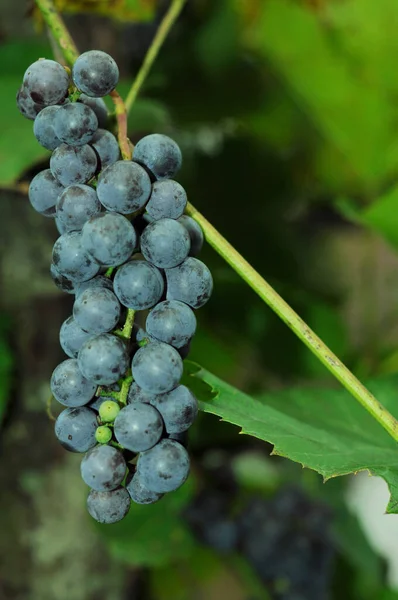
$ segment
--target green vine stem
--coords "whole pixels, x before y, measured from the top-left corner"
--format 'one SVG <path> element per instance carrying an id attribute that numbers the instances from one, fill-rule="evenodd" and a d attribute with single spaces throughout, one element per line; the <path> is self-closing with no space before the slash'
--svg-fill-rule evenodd
<path id="1" fill-rule="evenodd" d="M 132 146 L 128 138 L 127 133 L 127 110 L 124 101 L 116 90 L 114 90 L 109 94 L 115 106 L 115 110 L 117 125 L 117 133 L 119 145 L 121 153 L 123 160 L 131 160 L 132 156 Z"/>
<path id="2" fill-rule="evenodd" d="M 282 298 L 229 243 L 211 224 L 201 213 L 188 203 L 186 213 L 194 219 L 202 228 L 207 241 L 215 250 L 259 296 L 290 328 L 298 337 L 371 415 L 376 419 L 395 441 L 398 441 L 398 422 L 377 400 Z M 185 0 L 173 0 L 169 9 L 160 25 L 150 48 L 147 53 L 142 66 L 130 90 L 123 108 L 119 103 L 119 110 L 124 111 L 125 116 L 129 112 L 169 31 L 183 8 Z M 67 61 L 71 64 L 76 60 L 78 53 L 74 43 L 62 20 L 50 0 L 36 0 L 37 5 L 41 11 L 47 24 L 58 43 Z M 130 336 L 132 328 L 134 314 L 128 316 L 125 327 L 131 327 Z"/>

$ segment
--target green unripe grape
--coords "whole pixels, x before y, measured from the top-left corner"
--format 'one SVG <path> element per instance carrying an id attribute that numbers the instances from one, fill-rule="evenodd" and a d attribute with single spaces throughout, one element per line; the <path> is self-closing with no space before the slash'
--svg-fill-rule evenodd
<path id="1" fill-rule="evenodd" d="M 120 407 L 116 401 L 108 400 L 103 402 L 100 406 L 99 411 L 99 415 L 102 422 L 109 422 L 109 423 L 113 422 L 120 411 Z"/>
<path id="2" fill-rule="evenodd" d="M 99 426 L 96 430 L 95 437 L 97 442 L 101 444 L 107 444 L 112 438 L 112 431 L 109 427 L 105 426 Z"/>

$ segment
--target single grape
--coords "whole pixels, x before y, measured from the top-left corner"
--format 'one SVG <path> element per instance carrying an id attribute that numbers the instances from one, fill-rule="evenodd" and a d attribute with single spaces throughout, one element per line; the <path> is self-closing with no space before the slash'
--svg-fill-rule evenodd
<path id="1" fill-rule="evenodd" d="M 98 128 L 98 120 L 96 114 L 90 107 L 85 104 L 76 102 L 66 104 L 59 108 L 55 116 L 54 125 L 54 129 L 58 139 L 67 144 L 74 146 L 82 146 L 92 140 L 94 134 Z"/>
<path id="2" fill-rule="evenodd" d="M 77 358 L 78 353 L 82 345 L 91 335 L 83 330 L 77 323 L 72 315 L 63 322 L 60 331 L 60 344 L 65 353 L 71 358 Z"/>
<path id="3" fill-rule="evenodd" d="M 138 386 L 136 382 L 132 382 L 129 390 L 127 400 L 128 404 L 141 403 L 145 403 L 150 404 L 155 399 L 157 395 L 148 392 L 142 389 Z"/>
<path id="4" fill-rule="evenodd" d="M 158 411 L 152 405 L 141 403 L 134 403 L 122 408 L 115 420 L 114 427 L 115 436 L 118 442 L 125 448 L 135 452 L 139 452 L 147 450 L 155 445 L 161 437 L 163 430 L 163 421 Z"/>
<path id="5" fill-rule="evenodd" d="M 115 136 L 110 131 L 103 129 L 98 129 L 93 136 L 90 142 L 90 144 L 96 151 L 100 159 L 101 165 L 101 169 L 104 169 L 110 165 L 116 163 L 120 157 L 120 152 L 118 142 Z"/>
<path id="6" fill-rule="evenodd" d="M 104 397 L 104 402 L 100 405 L 99 410 L 99 415 L 102 422 L 108 422 L 112 423 L 120 412 L 120 408 L 119 404 L 115 401 L 111 400 L 106 400 Z"/>
<path id="7" fill-rule="evenodd" d="M 127 514 L 130 508 L 131 502 L 130 495 L 124 487 L 120 487 L 116 489 L 108 492 L 100 492 L 93 490 L 90 491 L 87 500 L 87 508 L 90 515 L 98 522 L 104 524 L 113 524 L 123 519 Z"/>
<path id="8" fill-rule="evenodd" d="M 114 212 L 105 212 L 97 215 L 89 219 L 82 228 L 82 240 L 85 250 L 100 264 L 108 267 L 121 265 L 130 258 L 134 250 L 136 244 L 137 238 L 134 228 L 128 220 L 124 216 Z"/>
<path id="9" fill-rule="evenodd" d="M 57 136 L 54 130 L 54 123 L 57 112 L 62 108 L 56 105 L 52 105 L 44 108 L 37 116 L 33 125 L 33 132 L 38 142 L 45 148 L 49 150 L 53 150 L 61 144 L 61 140 Z"/>
<path id="10" fill-rule="evenodd" d="M 169 269 L 177 266 L 183 262 L 187 257 L 190 249 L 190 238 L 186 228 L 175 220 L 166 218 L 149 224 L 145 229 L 141 236 L 141 251 L 145 258 L 159 268 Z"/>
<path id="11" fill-rule="evenodd" d="M 17 105 L 18 109 L 22 115 L 26 118 L 34 121 L 37 116 L 44 107 L 44 105 L 36 103 L 32 100 L 25 85 L 22 85 L 17 93 L 16 100 Z"/>
<path id="12" fill-rule="evenodd" d="M 103 51 L 96 50 L 92 50 L 84 53 L 79 56 L 73 66 L 72 73 L 73 80 L 77 88 L 86 94 L 91 97 L 103 97 L 110 93 L 117 85 L 119 78 L 119 71 L 116 63 L 112 57 Z"/>
<path id="13" fill-rule="evenodd" d="M 158 395 L 151 400 L 151 405 L 155 407 L 159 412 L 163 419 L 167 433 L 181 433 L 185 431 L 192 425 L 196 418 L 198 413 L 198 404 L 196 399 L 190 389 L 183 385 L 180 385 L 168 393 Z"/>
<path id="14" fill-rule="evenodd" d="M 189 252 L 190 256 L 197 256 L 200 252 L 202 248 L 204 240 L 204 237 L 202 229 L 198 223 L 188 215 L 182 215 L 178 220 L 187 230 L 189 234 L 191 242 L 191 247 Z"/>
<path id="15" fill-rule="evenodd" d="M 75 184 L 67 187 L 59 196 L 57 200 L 56 207 L 57 220 L 63 224 L 67 231 L 72 231 L 81 230 L 84 224 L 87 220 L 101 211 L 101 205 L 94 189 L 89 186 L 82 184 Z"/>
<path id="16" fill-rule="evenodd" d="M 109 332 L 115 328 L 120 318 L 120 304 L 114 293 L 106 288 L 96 287 L 89 287 L 76 297 L 73 308 L 73 314 L 74 318 L 80 327 L 85 331 L 92 334 L 97 334 Z"/>
<path id="17" fill-rule="evenodd" d="M 156 446 L 140 454 L 137 463 L 137 471 L 143 485 L 148 489 L 154 492 L 163 493 L 173 491 L 180 487 L 186 480 L 189 474 L 190 463 L 188 454 L 185 448 L 176 441 L 169 439 L 162 439 Z"/>
<path id="18" fill-rule="evenodd" d="M 107 126 L 108 116 L 107 106 L 102 98 L 98 98 L 90 97 L 85 94 L 81 94 L 77 101 L 82 103 L 91 108 L 95 113 L 97 117 L 98 121 L 98 128 L 104 128 Z"/>
<path id="19" fill-rule="evenodd" d="M 31 98 L 36 103 L 47 105 L 53 105 L 59 103 L 67 96 L 69 84 L 69 77 L 65 69 L 58 63 L 52 60 L 44 59 L 39 59 L 28 67 L 24 75 L 23 80 Z"/>
<path id="20" fill-rule="evenodd" d="M 143 260 L 135 260 L 127 263 L 117 270 L 114 280 L 114 290 L 121 303 L 128 308 L 136 310 L 142 310 L 153 307 L 161 299 L 164 289 L 164 283 L 163 278 L 159 270 L 149 263 Z"/>
<path id="21" fill-rule="evenodd" d="M 128 214 L 140 209 L 146 204 L 151 192 L 151 184 L 149 176 L 141 166 L 133 162 L 129 161 L 119 160 L 106 168 L 100 175 L 97 188 L 97 194 L 102 204 L 109 210 L 124 214 Z"/>
<path id="22" fill-rule="evenodd" d="M 129 482 L 126 488 L 132 499 L 135 503 L 140 504 L 151 504 L 156 502 L 162 498 L 163 494 L 150 491 L 143 484 L 140 475 L 136 472 Z"/>
<path id="23" fill-rule="evenodd" d="M 68 408 L 61 412 L 55 423 L 55 435 L 64 448 L 72 452 L 86 452 L 96 445 L 96 431 L 98 424 L 95 412 L 89 408 L 85 407 L 79 407 L 75 408 Z"/>
<path id="24" fill-rule="evenodd" d="M 153 184 L 150 198 L 146 208 L 149 215 L 155 220 L 166 218 L 177 219 L 183 215 L 187 202 L 187 196 L 183 187 L 177 182 L 171 179 L 164 179 L 166 180 L 157 181 Z"/>
<path id="25" fill-rule="evenodd" d="M 182 157 L 180 148 L 174 140 L 162 134 L 150 134 L 139 140 L 134 149 L 133 160 L 147 168 L 153 174 L 156 179 L 164 179 L 173 178 L 181 167 L 182 163 Z"/>
<path id="26" fill-rule="evenodd" d="M 79 407 L 88 403 L 94 396 L 96 389 L 96 384 L 85 378 L 79 369 L 78 362 L 76 359 L 67 359 L 58 365 L 53 372 L 50 384 L 52 393 L 55 399 L 62 404 L 69 407 Z"/>
<path id="27" fill-rule="evenodd" d="M 83 458 L 81 465 L 81 474 L 85 483 L 93 489 L 97 491 L 110 491 L 117 488 L 123 480 L 126 472 L 126 464 L 124 459 L 122 453 L 112 446 L 106 445 L 98 445 L 89 451 Z"/>
<path id="28" fill-rule="evenodd" d="M 126 346 L 123 340 L 111 334 L 104 333 L 97 336 L 92 337 L 84 343 L 79 352 L 78 357 L 79 368 L 84 375 L 88 379 L 100 385 L 109 385 L 118 381 L 126 373 L 128 366 L 128 355 Z"/>
<path id="29" fill-rule="evenodd" d="M 196 309 L 202 307 L 209 299 L 211 295 L 213 287 L 213 281 L 212 276 L 207 266 L 199 260 L 190 256 L 181 264 L 174 268 L 168 269 L 165 272 L 167 283 L 167 299 L 181 301 Z"/>
<path id="30" fill-rule="evenodd" d="M 52 258 L 54 264 L 56 268 L 61 274 L 75 282 L 85 281 L 95 276 L 98 272 L 100 267 L 89 255 L 84 248 L 82 242 L 82 236 L 80 232 L 72 231 L 74 232 L 68 232 L 60 236 L 54 244 Z"/>
<path id="31" fill-rule="evenodd" d="M 159 342 L 152 342 L 137 351 L 133 358 L 132 365 L 132 369 L 133 377 L 137 384 L 146 391 L 156 394 L 163 393 L 170 391 L 177 386 L 181 378 L 183 371 L 183 365 L 181 357 L 174 348 L 166 344 Z"/>
<path id="32" fill-rule="evenodd" d="M 73 184 L 86 183 L 95 175 L 97 168 L 97 156 L 93 148 L 86 144 L 82 146 L 72 146 L 63 143 L 54 150 L 50 160 L 50 167 L 53 174 L 62 185 L 66 187 Z"/>
<path id="33" fill-rule="evenodd" d="M 150 312 L 146 320 L 146 331 L 157 340 L 169 344 L 178 349 L 183 347 L 191 340 L 195 333 L 196 329 L 196 318 L 194 313 L 188 305 L 182 302 L 174 300 L 166 300 L 156 305 Z"/>
<path id="34" fill-rule="evenodd" d="M 56 203 L 58 196 L 63 192 L 64 188 L 54 177 L 50 169 L 45 169 L 37 174 L 32 180 L 29 187 L 29 200 L 33 208 L 42 215 L 49 217 L 54 217 L 56 213 Z"/>
<path id="35" fill-rule="evenodd" d="M 75 294 L 75 286 L 74 282 L 60 273 L 57 269 L 53 263 L 51 263 L 50 270 L 50 274 L 56 286 L 62 291 L 71 294 Z"/>
<path id="36" fill-rule="evenodd" d="M 76 296 L 80 295 L 84 291 L 88 288 L 95 287 L 104 288 L 113 291 L 113 283 L 110 278 L 103 275 L 97 275 L 97 276 L 89 280 L 80 283 L 76 285 Z"/>
<path id="37" fill-rule="evenodd" d="M 95 436 L 96 441 L 100 444 L 107 444 L 112 438 L 112 431 L 109 427 L 105 426 L 100 426 L 96 429 Z"/>

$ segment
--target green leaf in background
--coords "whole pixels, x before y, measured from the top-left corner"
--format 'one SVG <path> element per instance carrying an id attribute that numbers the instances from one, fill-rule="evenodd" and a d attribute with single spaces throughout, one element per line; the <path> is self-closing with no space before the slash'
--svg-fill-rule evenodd
<path id="1" fill-rule="evenodd" d="M 112 18 L 116 20 L 136 22 L 149 20 L 153 18 L 156 6 L 158 0 L 55 0 L 54 3 L 61 12 L 76 14 L 84 13 L 98 15 Z M 41 14 L 37 8 L 34 13 L 37 21 L 41 23 Z"/>
<path id="2" fill-rule="evenodd" d="M 395 186 L 379 198 L 364 210 L 360 212 L 360 220 L 365 225 L 376 231 L 394 246 L 398 248 L 398 186 Z"/>
<path id="3" fill-rule="evenodd" d="M 315 389 L 293 389 L 265 394 L 255 399 L 238 390 L 194 363 L 186 362 L 184 381 L 198 397 L 201 410 L 217 415 L 226 421 L 241 427 L 243 433 L 262 439 L 274 445 L 273 453 L 297 462 L 320 473 L 325 479 L 365 470 L 384 478 L 388 485 L 391 494 L 387 512 L 398 513 L 398 445 L 388 434 L 345 390 Z M 394 414 L 398 413 L 398 375 L 369 382 L 369 388 L 383 405 Z"/>
<path id="4" fill-rule="evenodd" d="M 12 380 L 12 370 L 14 365 L 13 356 L 9 343 L 10 324 L 6 316 L 0 315 L 0 424 L 1 424 L 6 408 L 11 388 Z"/>

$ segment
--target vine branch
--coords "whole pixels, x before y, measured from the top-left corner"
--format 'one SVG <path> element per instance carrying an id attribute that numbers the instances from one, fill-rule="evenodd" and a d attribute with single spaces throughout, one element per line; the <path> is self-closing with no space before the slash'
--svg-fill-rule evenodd
<path id="1" fill-rule="evenodd" d="M 117 91 L 113 90 L 110 94 L 110 96 L 115 106 L 115 110 L 117 125 L 117 134 L 119 145 L 121 152 L 123 160 L 131 160 L 132 156 L 132 147 L 129 141 L 127 133 L 127 112 L 125 104 L 123 100 Z"/>
<path id="2" fill-rule="evenodd" d="M 55 7 L 52 0 L 36 0 L 36 3 L 42 15 L 54 38 L 58 44 L 66 61 L 69 65 L 73 65 L 79 55 L 79 52 L 69 32 L 64 23 L 62 18 Z"/>

